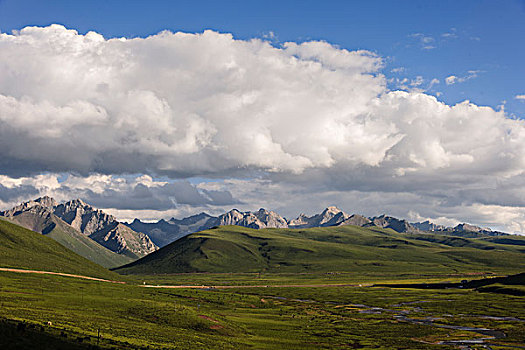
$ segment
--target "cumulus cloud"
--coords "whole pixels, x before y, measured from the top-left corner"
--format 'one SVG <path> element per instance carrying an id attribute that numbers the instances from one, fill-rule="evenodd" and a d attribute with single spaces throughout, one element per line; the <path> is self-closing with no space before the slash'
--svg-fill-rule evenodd
<path id="1" fill-rule="evenodd" d="M 53 172 L 74 171 L 81 173 L 139 173 L 145 171 L 177 177 L 205 174 L 230 174 L 253 168 L 266 170 L 299 172 L 308 167 L 329 166 L 334 162 L 331 150 L 342 146 L 350 150 L 348 156 L 356 161 L 374 163 L 361 153 L 362 143 L 361 135 L 380 136 L 384 129 L 368 130 L 362 117 L 370 100 L 385 90 L 383 77 L 377 73 L 382 60 L 368 51 L 353 52 L 336 48 L 325 42 L 287 43 L 281 49 L 260 40 L 243 41 L 233 39 L 231 35 L 207 31 L 197 34 L 163 32 L 144 39 L 106 39 L 93 32 L 83 35 L 58 25 L 45 28 L 28 27 L 13 35 L 0 34 L 0 144 L 5 153 L 0 162 L 4 173 L 20 175 L 49 171 Z M 387 134 L 386 140 L 373 147 L 381 154 L 395 138 Z"/>
<path id="2" fill-rule="evenodd" d="M 506 197 L 512 184 L 523 184 L 525 164 L 525 121 L 507 118 L 504 112 L 466 102 L 450 106 L 423 92 L 439 82 L 435 79 L 427 83 L 421 76 L 402 82 L 408 91 L 390 91 L 381 72 L 383 60 L 372 52 L 341 49 L 326 42 L 287 43 L 277 47 L 262 39 L 238 40 L 231 35 L 208 31 L 196 34 L 163 32 L 146 38 L 107 39 L 94 32 L 83 35 L 58 25 L 43 28 L 28 27 L 12 34 L 0 33 L 0 175 L 0 200 L 12 202 L 18 193 L 55 193 L 59 196 L 80 196 L 98 206 L 131 211 L 145 208 L 151 211 L 184 208 L 228 207 L 242 200 L 245 206 L 265 204 L 263 186 L 275 199 L 267 204 L 287 202 L 294 211 L 309 203 L 319 207 L 330 198 L 364 198 L 404 216 L 417 205 L 423 217 L 475 219 L 486 222 L 492 208 L 501 208 L 514 213 L 524 207 L 518 196 Z M 451 75 L 444 80 L 448 85 L 474 78 L 480 71 L 470 71 L 464 76 Z M 216 189 L 206 182 L 196 185 L 184 180 L 195 177 L 217 179 Z M 241 177 L 250 190 L 243 192 L 227 180 Z M 522 214 L 511 214 L 517 228 L 525 222 Z M 296 196 L 283 201 L 288 188 L 296 189 Z M 421 44 L 431 44 L 434 38 L 418 35 Z M 395 207 L 393 198 L 406 198 L 402 206 Z M 74 173 L 63 181 L 55 174 Z"/>

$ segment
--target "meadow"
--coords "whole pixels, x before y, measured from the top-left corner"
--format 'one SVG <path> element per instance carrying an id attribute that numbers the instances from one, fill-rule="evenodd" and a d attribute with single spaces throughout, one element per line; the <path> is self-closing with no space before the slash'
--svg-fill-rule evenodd
<path id="1" fill-rule="evenodd" d="M 328 348 L 401 349 L 442 349 L 455 348 L 459 343 L 488 338 L 483 345 L 470 344 L 471 349 L 481 348 L 488 343 L 492 349 L 501 349 L 525 347 L 525 308 L 524 297 L 465 289 L 435 289 L 429 290 L 364 286 L 316 287 L 265 287 L 259 274 L 206 275 L 208 285 L 226 285 L 237 277 L 248 285 L 259 285 L 264 287 L 205 288 L 153 288 L 128 280 L 128 284 L 119 284 L 80 280 L 67 277 L 0 272 L 0 326 L 1 330 L 0 345 L 2 349 L 30 349 L 37 343 L 41 349 L 179 349 L 311 349 Z M 269 281 L 304 284 L 304 279 L 291 280 L 288 276 L 266 276 Z M 330 284 L 333 280 L 323 274 L 316 277 L 310 275 L 309 284 Z M 184 276 L 184 282 L 204 282 L 202 274 L 188 274 Z M 147 282 L 161 284 L 178 279 L 180 274 Z M 353 278 L 338 276 L 338 282 L 357 283 Z M 413 278 L 405 281 L 421 282 L 429 280 Z M 447 280 L 457 280 L 466 276 L 452 276 Z M 475 329 L 487 329 L 489 334 L 480 333 Z"/>

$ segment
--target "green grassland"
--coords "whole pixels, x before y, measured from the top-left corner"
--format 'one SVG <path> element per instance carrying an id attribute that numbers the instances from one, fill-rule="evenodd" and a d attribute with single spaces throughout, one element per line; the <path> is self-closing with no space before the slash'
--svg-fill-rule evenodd
<path id="1" fill-rule="evenodd" d="M 43 235 L 29 230 L 4 220 L 0 220 L 0 267 L 42 270 L 56 272 L 84 275 L 94 277 L 110 279 L 119 279 L 118 275 L 80 256 L 58 243 L 54 240 Z"/>
<path id="2" fill-rule="evenodd" d="M 517 238 L 499 243 L 488 237 L 472 238 L 453 237 L 441 235 L 398 233 L 390 229 L 366 228 L 355 226 L 316 228 L 300 230 L 284 229 L 271 229 L 257 230 L 236 226 L 224 226 L 218 228 L 191 234 L 141 259 L 117 269 L 117 272 L 125 274 L 161 274 L 191 272 L 209 272 L 213 273 L 242 272 L 286 273 L 339 272 L 393 274 L 398 275 L 405 273 L 445 274 L 471 272 L 517 273 L 525 270 L 525 239 Z"/>
<path id="3" fill-rule="evenodd" d="M 133 284 L 123 285 L 81 280 L 57 276 L 34 275 L 0 272 L 0 326 L 0 349 L 33 349 L 37 342 L 40 349 L 178 349 L 330 349 L 334 348 L 393 349 L 455 349 L 453 345 L 438 345 L 440 341 L 480 339 L 487 336 L 476 332 L 442 327 L 477 327 L 504 333 L 505 337 L 487 341 L 493 349 L 509 349 L 505 346 L 525 346 L 525 297 L 459 289 L 429 290 L 367 287 L 283 288 L 184 289 L 148 288 Z M 400 314 L 415 320 L 433 319 L 434 324 L 418 324 L 399 319 Z M 483 349 L 482 345 L 474 346 L 470 349 Z"/>

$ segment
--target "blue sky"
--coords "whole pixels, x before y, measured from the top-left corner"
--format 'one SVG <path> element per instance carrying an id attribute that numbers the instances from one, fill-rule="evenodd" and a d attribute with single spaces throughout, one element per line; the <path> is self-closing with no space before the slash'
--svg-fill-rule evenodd
<path id="1" fill-rule="evenodd" d="M 480 105 L 487 105 L 497 108 L 506 101 L 505 108 L 509 116 L 525 118 L 525 101 L 514 98 L 525 93 L 525 1 L 280 1 L 50 1 L 0 0 L 0 30 L 4 33 L 30 25 L 44 26 L 53 23 L 59 23 L 83 33 L 93 30 L 107 37 L 144 37 L 166 29 L 173 31 L 202 32 L 205 28 L 230 33 L 240 40 L 267 36 L 273 33 L 275 44 L 289 41 L 324 40 L 348 49 L 365 49 L 375 52 L 386 59 L 385 74 L 392 80 L 389 86 L 393 89 L 418 83 L 418 75 L 424 80 L 418 85 L 412 85 L 426 90 L 448 104 L 453 104 L 466 99 Z M 454 84 L 446 84 L 445 78 L 455 76 Z M 436 79 L 440 82 L 428 89 L 432 79 Z M 399 84 L 405 78 L 409 79 L 407 83 Z"/>

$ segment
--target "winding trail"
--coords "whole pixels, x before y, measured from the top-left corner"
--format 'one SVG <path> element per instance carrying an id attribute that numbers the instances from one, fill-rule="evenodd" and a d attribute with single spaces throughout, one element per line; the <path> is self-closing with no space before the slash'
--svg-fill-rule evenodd
<path id="1" fill-rule="evenodd" d="M 141 287 L 152 288 L 183 289 L 221 289 L 244 288 L 264 288 L 268 287 L 281 288 L 293 288 L 300 287 L 315 288 L 338 287 L 368 287 L 373 285 L 371 284 L 287 284 L 285 285 L 137 285 Z M 125 284 L 127 282 L 104 279 L 81 275 L 37 270 L 32 270 L 9 268 L 0 268 L 0 271 L 12 272 L 54 275 L 90 280 L 110 283 Z"/>
<path id="2" fill-rule="evenodd" d="M 110 280 L 98 278 L 87 276 L 72 274 L 53 272 L 48 271 L 32 270 L 19 269 L 9 268 L 0 268 L 0 271 L 12 272 L 21 273 L 27 273 L 40 274 L 55 275 L 67 277 L 77 278 L 81 279 L 97 281 L 112 283 L 123 284 L 127 284 L 125 283 L 127 282 Z"/>
<path id="3" fill-rule="evenodd" d="M 151 288 L 156 288 L 179 289 L 185 288 L 200 289 L 222 289 L 245 288 L 265 288 L 269 287 L 276 288 L 299 288 L 303 287 L 312 288 L 340 287 L 368 287 L 373 285 L 371 284 L 288 284 L 284 285 L 142 285 L 142 287 Z"/>

